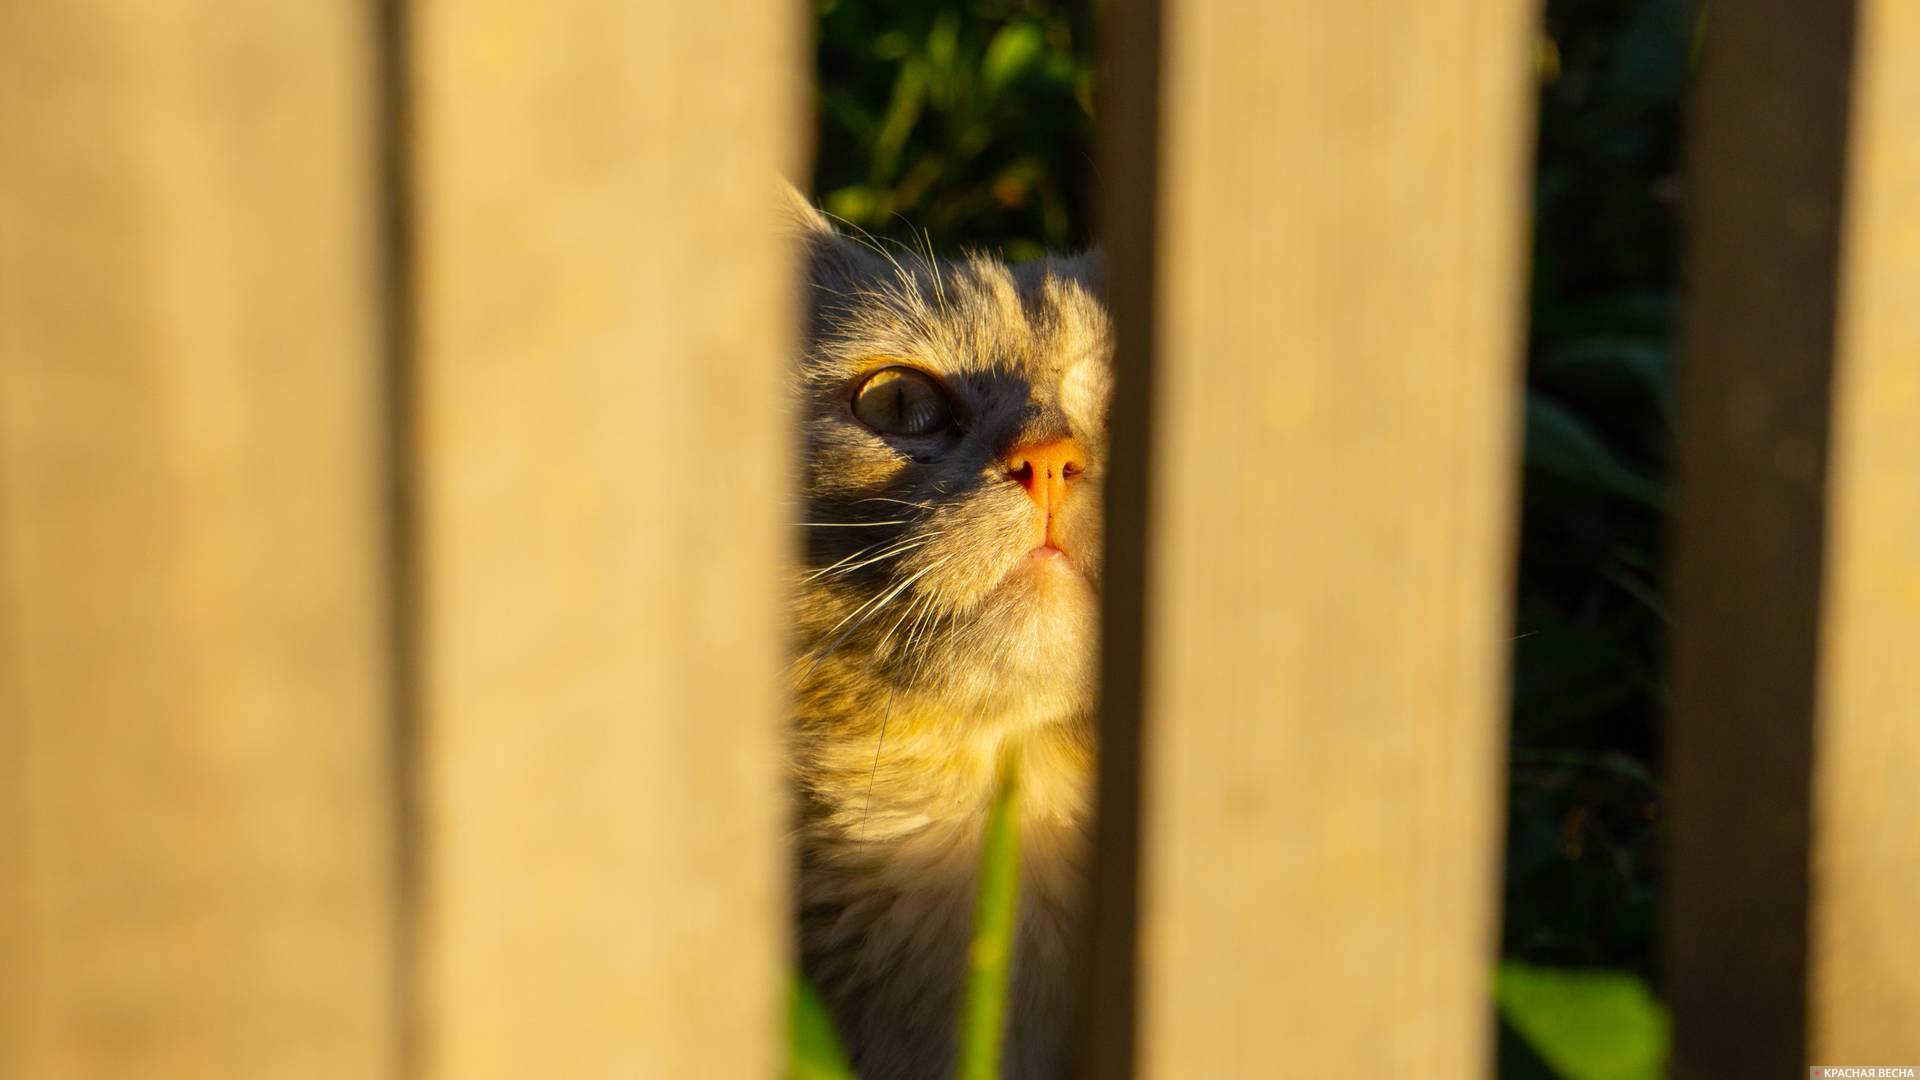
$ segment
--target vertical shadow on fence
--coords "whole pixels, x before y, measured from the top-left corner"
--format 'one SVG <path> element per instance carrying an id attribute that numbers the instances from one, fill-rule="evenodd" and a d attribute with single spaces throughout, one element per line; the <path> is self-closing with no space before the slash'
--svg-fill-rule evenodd
<path id="1" fill-rule="evenodd" d="M 1142 741 L 1141 732 L 1147 585 L 1147 524 L 1151 498 L 1150 442 L 1153 376 L 1154 243 L 1157 218 L 1161 16 L 1159 0 L 1116 0 L 1107 11 L 1100 88 L 1101 233 L 1107 260 L 1106 287 L 1116 335 L 1116 385 L 1110 409 L 1110 445 L 1102 619 L 1102 694 L 1097 815 L 1082 1028 L 1080 1075 L 1088 1079 L 1132 1077 L 1134 1069 Z"/>
<path id="2" fill-rule="evenodd" d="M 1773 1 L 1711 23 L 1689 147 L 1688 313 L 1682 376 L 1675 567 L 1674 708 L 1668 744 L 1673 823 L 1665 952 L 1675 1024 L 1674 1074 L 1679 1077 L 1762 1075 L 1806 1061 L 1809 804 L 1825 504 L 1826 451 L 1854 14 L 1851 2 L 1809 7 Z"/>
<path id="3" fill-rule="evenodd" d="M 417 298 L 414 287 L 412 121 L 409 88 L 409 0 L 377 0 L 375 62 L 380 214 L 379 271 L 385 299 L 382 367 L 385 380 L 382 451 L 386 488 L 387 621 L 391 662 L 390 701 L 390 761 L 394 827 L 390 841 L 394 897 L 391 968 L 393 1016 L 393 1075 L 404 1079 L 421 1075 L 418 1004 L 420 888 L 426 836 L 420 798 L 420 659 L 421 635 L 419 534 L 415 510 L 422 470 L 415 458 L 415 359 L 418 345 Z"/>

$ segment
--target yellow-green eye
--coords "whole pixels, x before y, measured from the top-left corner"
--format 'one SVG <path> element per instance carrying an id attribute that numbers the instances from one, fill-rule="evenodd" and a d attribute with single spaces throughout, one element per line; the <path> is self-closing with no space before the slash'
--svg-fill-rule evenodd
<path id="1" fill-rule="evenodd" d="M 856 391 L 853 402 L 853 412 L 862 423 L 880 434 L 900 436 L 925 436 L 939 433 L 952 428 L 953 416 L 949 399 L 932 377 L 910 368 L 891 367 L 872 374 Z"/>

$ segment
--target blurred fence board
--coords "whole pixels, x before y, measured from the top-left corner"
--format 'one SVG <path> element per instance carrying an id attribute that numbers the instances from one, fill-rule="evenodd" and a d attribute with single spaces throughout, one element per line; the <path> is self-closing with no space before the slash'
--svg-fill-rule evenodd
<path id="1" fill-rule="evenodd" d="M 1862 0 L 1858 25 L 1839 298 L 1823 610 L 1813 795 L 1810 1058 L 1818 1064 L 1920 1065 L 1920 144 L 1913 119 L 1920 114 L 1920 8 L 1905 0 Z"/>
<path id="2" fill-rule="evenodd" d="M 794 165 L 800 119 L 799 9 L 733 0 L 696 4 L 591 0 L 544 3 L 420 4 L 409 25 L 417 356 L 413 387 L 420 568 L 422 863 L 419 1052 L 425 1075 L 464 1079 L 503 1076 L 772 1076 L 786 976 L 785 793 L 779 770 L 777 580 L 785 549 L 787 427 L 780 374 L 789 358 L 789 297 L 775 182 Z"/>
<path id="3" fill-rule="evenodd" d="M 1127 531 L 1142 528 L 1135 491 L 1116 499 L 1111 596 L 1145 586 L 1143 625 L 1110 622 L 1108 755 L 1126 759 L 1136 704 L 1141 761 L 1138 1067 L 1148 1077 L 1306 1076 L 1358 1067 L 1390 1074 L 1465 1077 L 1488 1069 L 1494 941 L 1518 395 L 1517 322 L 1526 195 L 1531 7 L 1520 0 L 1350 5 L 1164 0 L 1153 265 L 1133 215 L 1156 174 L 1151 142 L 1123 133 L 1140 109 L 1108 110 L 1115 276 L 1155 275 L 1151 376 L 1142 340 L 1124 338 L 1115 443 L 1148 437 L 1142 394 L 1152 398 L 1144 560 L 1128 558 Z M 1096 946 L 1095 1017 L 1125 1012 L 1103 991 L 1132 951 L 1112 935 Z M 1125 824 L 1108 823 L 1096 903 L 1122 888 Z M 1123 43 L 1108 81 L 1153 80 L 1151 47 Z M 1114 1031 L 1095 1032 L 1093 1074 L 1121 1076 Z M 1101 813 L 1129 813 L 1109 784 Z M 1118 662 L 1144 654 L 1138 678 Z"/>
<path id="4" fill-rule="evenodd" d="M 28 3 L 0 7 L 0 973 L 0 1076 L 27 1078 L 373 1077 L 390 1073 L 392 897 L 380 378 L 382 319 L 376 268 L 373 42 L 364 5 L 328 2 L 261 6 L 211 0 L 186 4 Z"/>

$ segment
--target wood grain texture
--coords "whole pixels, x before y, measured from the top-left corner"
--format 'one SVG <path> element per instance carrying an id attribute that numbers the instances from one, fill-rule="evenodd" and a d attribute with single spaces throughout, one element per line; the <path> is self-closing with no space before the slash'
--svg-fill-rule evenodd
<path id="1" fill-rule="evenodd" d="M 1138 1072 L 1149 1077 L 1257 1077 L 1365 1069 L 1386 1075 L 1481 1076 L 1489 1066 L 1488 976 L 1492 968 L 1516 455 L 1518 304 L 1530 122 L 1527 53 L 1533 10 L 1523 1 L 1342 5 L 1165 0 L 1161 82 L 1154 358 L 1149 379 L 1126 365 L 1120 394 L 1152 396 L 1141 738 Z M 1116 404 L 1115 440 L 1142 439 L 1145 411 Z M 1155 175 L 1136 163 L 1122 183 Z"/>
<path id="2" fill-rule="evenodd" d="M 380 381 L 380 348 L 370 19 L 361 4 L 128 3 L 82 1 L 0 5 L 0 811 L 0 1075 L 23 1078 L 357 1078 L 389 1075 L 393 1065 L 389 958 L 392 929 Z"/>
<path id="3" fill-rule="evenodd" d="M 542 3 L 420 3 L 410 16 L 417 335 L 415 480 L 419 501 L 422 867 L 419 1050 L 424 1075 L 438 1077 L 764 1077 L 774 1074 L 786 977 L 785 796 L 779 771 L 777 575 L 786 553 L 788 431 L 781 380 L 792 340 L 776 178 L 796 164 L 800 9 L 730 0 L 697 4 L 595 0 Z"/>
<path id="4" fill-rule="evenodd" d="M 1810 1057 L 1821 1064 L 1920 1064 L 1920 367 L 1920 141 L 1913 136 L 1920 97 L 1920 9 L 1899 0 L 1868 0 L 1861 4 L 1855 64 L 1833 405 L 1825 581 L 1813 792 Z"/>
<path id="5" fill-rule="evenodd" d="M 1674 570 L 1673 707 L 1667 734 L 1671 832 L 1663 950 L 1674 1023 L 1673 1073 L 1677 1078 L 1761 1075 L 1806 1065 L 1810 757 L 1813 744 L 1830 383 L 1853 25 L 1852 4 L 1805 6 L 1785 0 L 1756 0 L 1741 17 L 1710 23 L 1689 131 L 1688 308 L 1681 371 Z"/>

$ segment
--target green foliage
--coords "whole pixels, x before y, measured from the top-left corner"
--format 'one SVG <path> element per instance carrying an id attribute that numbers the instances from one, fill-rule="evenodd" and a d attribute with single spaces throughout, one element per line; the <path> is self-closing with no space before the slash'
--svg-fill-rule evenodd
<path id="1" fill-rule="evenodd" d="M 1651 1003 L 1644 981 L 1522 964 L 1625 970 L 1644 980 L 1657 975 L 1654 948 L 1664 801 L 1657 756 L 1668 699 L 1665 677 L 1668 619 L 1664 576 L 1673 413 L 1671 374 L 1676 303 L 1679 138 L 1695 23 L 1684 0 L 1549 0 L 1544 18 L 1560 70 L 1541 88 L 1520 555 L 1514 633 L 1511 766 L 1503 934 L 1501 1076 L 1659 1076 Z"/>
<path id="2" fill-rule="evenodd" d="M 789 1058 L 786 1080 L 854 1080 L 854 1074 L 846 1059 L 825 1006 L 818 993 L 803 977 L 796 975 L 791 986 L 788 1015 L 788 1036 Z"/>
<path id="3" fill-rule="evenodd" d="M 1527 433 L 1513 671 L 1512 757 L 1504 938 L 1505 955 L 1537 963 L 1619 968 L 1652 975 L 1662 796 L 1657 756 L 1667 696 L 1664 672 L 1667 628 L 1664 571 L 1672 423 L 1671 360 L 1675 317 L 1679 134 L 1694 21 L 1684 0 L 1548 0 L 1545 24 L 1561 63 L 1558 75 L 1541 87 L 1528 374 Z"/>
<path id="4" fill-rule="evenodd" d="M 1010 752 L 1002 753 L 997 790 L 985 825 L 975 912 L 975 927 L 968 954 L 968 969 L 960 1034 L 959 1080 L 997 1080 L 1000 1074 L 1001 1048 L 1006 1026 L 1007 999 L 1015 936 L 1020 864 L 1019 824 L 1017 815 L 1018 773 L 1015 756 Z"/>
<path id="5" fill-rule="evenodd" d="M 869 0 L 821 0 L 817 34 L 819 67 L 816 196 L 826 211 L 880 236 L 949 251 L 964 245 L 987 247 L 1019 259 L 1087 243 L 1091 188 L 1092 32 L 1089 6 L 1057 0 L 978 0 L 966 4 Z"/>
<path id="6" fill-rule="evenodd" d="M 1526 403 L 1525 454 L 1529 468 L 1563 482 L 1594 492 L 1627 501 L 1658 512 L 1666 506 L 1664 488 L 1623 464 L 1596 431 L 1578 415 L 1546 395 L 1530 395 Z"/>
<path id="7" fill-rule="evenodd" d="M 1496 976 L 1496 996 L 1502 1015 L 1538 1056 L 1566 1080 L 1656 1080 L 1664 1076 L 1671 1038 L 1668 1017 L 1640 977 L 1616 972 L 1547 969 L 1511 962 L 1502 965 Z"/>

